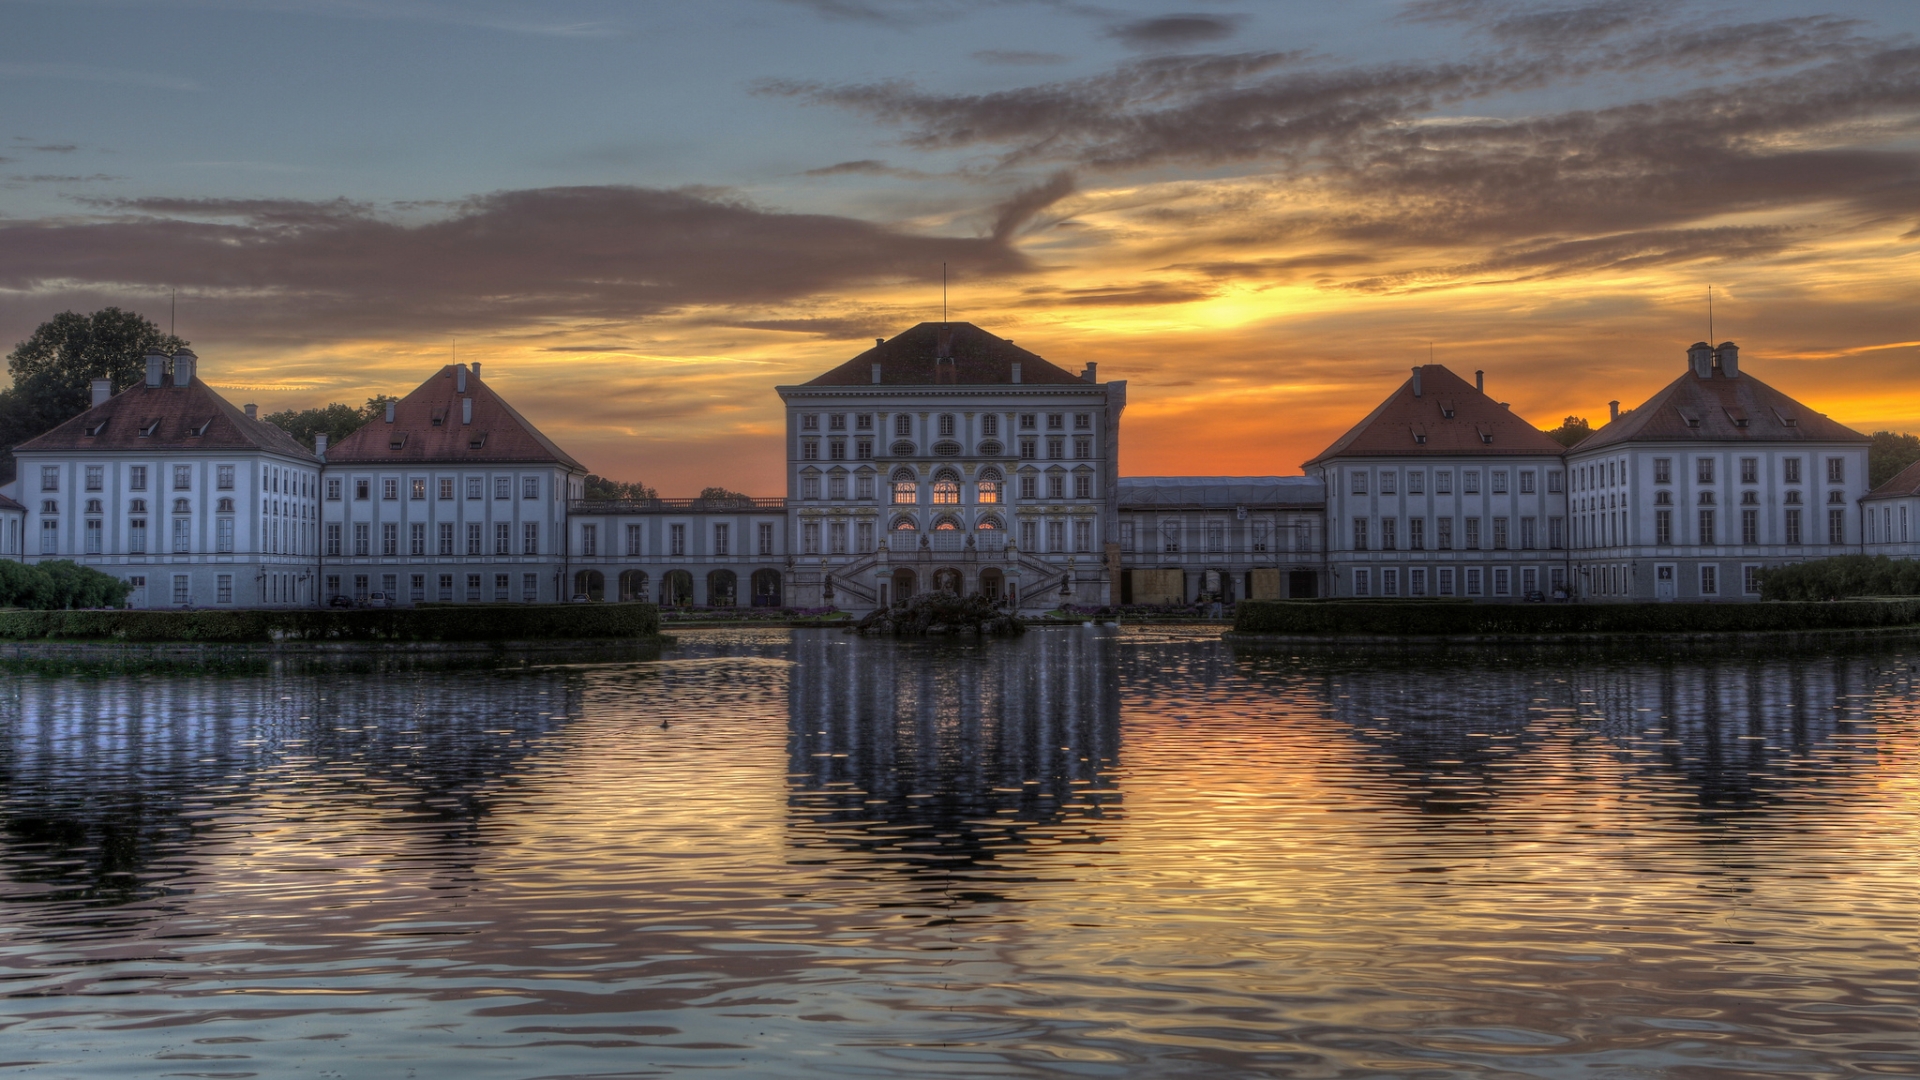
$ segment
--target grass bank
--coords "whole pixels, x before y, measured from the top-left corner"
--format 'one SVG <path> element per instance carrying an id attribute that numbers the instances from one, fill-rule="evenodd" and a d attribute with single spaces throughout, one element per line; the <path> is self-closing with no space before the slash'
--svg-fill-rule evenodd
<path id="1" fill-rule="evenodd" d="M 112 610 L 0 611 L 0 641 L 91 641 L 145 643 L 171 642 L 212 644 L 433 642 L 464 643 L 563 640 L 627 640 L 657 637 L 661 624 L 656 606 L 643 603 L 612 604 L 472 605 L 363 610 Z"/>
<path id="2" fill-rule="evenodd" d="M 1495 604 L 1371 601 L 1241 601 L 1233 628 L 1235 633 L 1319 637 L 1429 638 L 1436 637 L 1555 637 L 1573 635 L 1645 634 L 1661 635 L 1762 633 L 1882 629 L 1920 625 L 1920 598 L 1827 602 L 1771 602 L 1711 604 Z"/>

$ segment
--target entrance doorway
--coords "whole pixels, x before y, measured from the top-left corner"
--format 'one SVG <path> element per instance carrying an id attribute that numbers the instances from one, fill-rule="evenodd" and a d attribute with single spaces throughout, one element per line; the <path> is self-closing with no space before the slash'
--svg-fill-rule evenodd
<path id="1" fill-rule="evenodd" d="M 1675 577 L 1675 567 L 1671 565 L 1658 565 L 1655 570 L 1656 582 L 1656 601 L 1671 601 L 1676 598 Z"/>
<path id="2" fill-rule="evenodd" d="M 1317 575 L 1314 571 L 1296 570 L 1288 572 L 1288 597 L 1294 599 L 1317 598 Z"/>
<path id="3" fill-rule="evenodd" d="M 916 588 L 916 576 L 912 570 L 906 569 L 896 569 L 893 575 L 893 602 L 897 605 L 903 605 L 914 595 Z"/>

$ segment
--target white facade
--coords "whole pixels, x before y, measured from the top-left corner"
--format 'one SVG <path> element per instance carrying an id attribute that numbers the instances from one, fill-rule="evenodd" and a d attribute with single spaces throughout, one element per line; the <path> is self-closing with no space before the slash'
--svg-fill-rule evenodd
<path id="1" fill-rule="evenodd" d="M 791 570 L 787 544 L 789 523 L 784 499 L 658 499 L 637 502 L 581 501 L 570 508 L 572 593 L 593 599 L 648 600 L 667 606 L 788 606 L 787 583 Z"/>

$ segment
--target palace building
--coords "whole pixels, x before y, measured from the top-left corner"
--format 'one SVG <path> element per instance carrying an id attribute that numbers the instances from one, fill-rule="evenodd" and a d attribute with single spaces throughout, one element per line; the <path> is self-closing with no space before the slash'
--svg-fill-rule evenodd
<path id="1" fill-rule="evenodd" d="M 1734 344 L 1692 346 L 1684 374 L 1568 450 L 1445 365 L 1420 365 L 1367 416 L 1292 476 L 1203 477 L 1119 475 L 1125 381 L 1101 381 L 1093 363 L 1073 371 L 969 323 L 921 323 L 802 384 L 775 387 L 785 409 L 782 496 L 609 501 L 585 498 L 586 469 L 482 380 L 480 364 L 447 364 L 338 445 L 307 448 L 209 388 L 191 351 L 148 358 L 146 380 L 117 393 L 100 379 L 87 412 L 16 448 L 18 480 L 0 495 L 0 557 L 76 560 L 129 580 L 135 606 L 292 606 L 375 599 L 397 604 L 650 600 L 669 605 L 873 609 L 931 590 L 985 595 L 1018 609 L 1311 597 L 1450 597 L 1495 603 L 1555 597 L 1601 600 L 1753 599 L 1758 568 L 1861 549 L 1920 557 L 1920 465 L 1868 493 L 1866 439 L 1742 371 Z"/>

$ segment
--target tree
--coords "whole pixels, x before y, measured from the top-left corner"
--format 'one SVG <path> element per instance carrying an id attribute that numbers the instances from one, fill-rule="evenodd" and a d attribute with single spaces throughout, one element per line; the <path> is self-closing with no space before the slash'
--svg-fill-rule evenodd
<path id="1" fill-rule="evenodd" d="M 329 445 L 336 445 L 368 422 L 384 418 L 386 402 L 399 400 L 385 393 L 368 398 L 364 406 L 357 408 L 344 403 L 334 403 L 304 410 L 286 410 L 265 416 L 263 420 L 281 428 L 302 445 L 311 446 L 316 434 L 327 433 Z"/>
<path id="2" fill-rule="evenodd" d="M 96 378 L 111 378 L 116 393 L 144 380 L 144 356 L 152 349 L 169 354 L 187 346 L 187 341 L 161 332 L 153 322 L 138 314 L 109 306 L 86 316 L 69 310 L 38 326 L 28 339 L 17 344 L 7 361 L 14 385 L 0 394 L 0 447 L 4 447 L 4 458 L 0 460 L 0 482 L 11 479 L 15 470 L 12 448 L 47 431 L 90 407 L 90 382 Z"/>
<path id="3" fill-rule="evenodd" d="M 1584 440 L 1592 432 L 1588 422 L 1584 417 L 1567 416 L 1559 428 L 1544 430 L 1547 436 L 1560 444 L 1569 448 Z"/>
<path id="4" fill-rule="evenodd" d="M 658 498 L 656 490 L 640 482 L 622 482 L 590 474 L 585 478 L 583 498 L 591 500 L 650 501 Z"/>
<path id="5" fill-rule="evenodd" d="M 727 504 L 743 502 L 750 500 L 751 496 L 719 486 L 703 487 L 698 498 L 711 503 Z"/>
<path id="6" fill-rule="evenodd" d="M 1875 432 L 1870 436 L 1868 489 L 1877 488 L 1920 459 L 1920 437 L 1910 433 L 1893 433 L 1885 430 Z"/>

